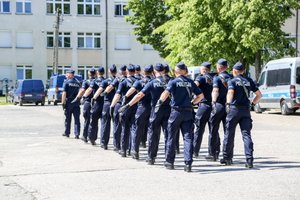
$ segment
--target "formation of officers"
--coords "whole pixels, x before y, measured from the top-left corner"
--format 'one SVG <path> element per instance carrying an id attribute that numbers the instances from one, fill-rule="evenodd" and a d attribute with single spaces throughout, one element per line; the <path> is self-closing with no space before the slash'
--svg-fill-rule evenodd
<path id="1" fill-rule="evenodd" d="M 112 133 L 114 150 L 124 157 L 131 155 L 133 159 L 139 159 L 139 150 L 140 146 L 145 148 L 148 141 L 148 154 L 146 162 L 150 165 L 154 165 L 158 150 L 161 130 L 164 135 L 164 145 L 165 159 L 164 166 L 168 169 L 174 169 L 175 156 L 179 153 L 179 136 L 181 131 L 184 143 L 184 171 L 191 172 L 193 157 L 198 157 L 206 124 L 209 128 L 208 154 L 205 158 L 210 161 L 218 161 L 220 152 L 220 143 L 219 127 L 222 121 L 224 136 L 221 164 L 231 165 L 234 153 L 234 139 L 236 126 L 239 124 L 243 138 L 247 168 L 253 168 L 253 143 L 251 138 L 252 120 L 250 114 L 250 105 L 258 103 L 261 98 L 261 94 L 252 79 L 244 76 L 245 69 L 242 63 L 238 62 L 233 67 L 232 75 L 227 72 L 228 64 L 224 58 L 218 60 L 216 66 L 217 74 L 210 73 L 212 63 L 208 62 L 202 63 L 200 69 L 201 73 L 194 81 L 187 77 L 188 70 L 186 65 L 182 62 L 177 64 L 174 71 L 175 77 L 169 75 L 170 69 L 167 64 L 146 65 L 142 73 L 139 65 L 120 66 L 119 75 L 115 64 L 109 68 L 109 78 L 104 78 L 105 71 L 103 67 L 89 70 L 89 78 L 81 84 L 74 76 L 74 70 L 69 70 L 66 75 L 67 79 L 63 85 L 62 103 L 65 114 L 65 131 L 63 135 L 69 138 L 72 114 L 75 122 L 74 131 L 76 140 L 80 138 L 80 104 L 82 104 L 84 121 L 81 139 L 86 143 L 95 145 L 100 128 L 100 147 L 106 150 Z M 255 94 L 255 98 L 250 103 L 249 96 L 250 90 Z M 194 112 L 194 105 L 198 105 L 198 111 Z M 99 129 L 99 120 L 101 120 L 101 126 Z"/>

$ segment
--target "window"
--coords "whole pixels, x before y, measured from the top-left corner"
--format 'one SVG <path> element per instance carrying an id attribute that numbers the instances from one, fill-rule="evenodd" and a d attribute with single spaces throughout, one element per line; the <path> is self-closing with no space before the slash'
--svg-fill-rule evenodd
<path id="1" fill-rule="evenodd" d="M 19 48 L 32 48 L 33 46 L 33 36 L 32 32 L 17 32 L 16 35 L 16 43 L 17 41 L 16 47 Z"/>
<path id="2" fill-rule="evenodd" d="M 12 47 L 12 43 L 11 32 L 9 31 L 1 31 L 0 29 L 0 49 L 1 47 L 5 48 L 8 47 Z"/>
<path id="3" fill-rule="evenodd" d="M 275 70 L 271 70 L 267 72 L 267 86 L 272 87 L 282 85 L 288 85 L 290 84 L 291 74 L 291 70 L 290 68 L 286 68 L 286 69 Z"/>
<path id="4" fill-rule="evenodd" d="M 266 72 L 263 72 L 260 77 L 258 82 L 259 86 L 264 85 L 265 81 L 265 78 Z"/>
<path id="5" fill-rule="evenodd" d="M 71 68 L 71 66 L 58 66 L 58 74 L 65 74 L 67 70 Z M 53 66 L 48 66 L 47 69 L 47 78 L 50 79 L 50 78 L 53 74 Z"/>
<path id="6" fill-rule="evenodd" d="M 154 50 L 152 46 L 153 45 L 148 44 L 144 44 L 144 50 Z"/>
<path id="7" fill-rule="evenodd" d="M 19 14 L 30 14 L 31 12 L 31 0 L 17 0 L 16 3 L 16 13 Z"/>
<path id="8" fill-rule="evenodd" d="M 71 46 L 71 33 L 69 32 L 60 32 L 59 35 L 59 40 L 58 47 L 63 48 L 70 48 Z M 47 32 L 47 47 L 54 47 L 54 33 L 52 32 Z"/>
<path id="9" fill-rule="evenodd" d="M 17 78 L 18 80 L 25 79 L 32 79 L 32 66 L 26 65 L 17 65 Z"/>
<path id="10" fill-rule="evenodd" d="M 78 48 L 101 48 L 101 33 L 84 33 L 80 32 L 82 33 L 78 33 Z"/>
<path id="11" fill-rule="evenodd" d="M 125 16 L 129 15 L 129 11 L 126 9 L 127 3 L 123 2 L 119 2 L 121 3 L 115 3 L 115 9 L 114 7 L 115 11 L 115 16 Z"/>
<path id="12" fill-rule="evenodd" d="M 130 35 L 128 34 L 122 34 L 118 35 L 115 35 L 115 49 L 118 50 L 130 50 L 131 48 Z"/>
<path id="13" fill-rule="evenodd" d="M 100 15 L 101 9 L 100 4 L 100 0 L 78 0 L 77 11 L 78 14 L 81 15 Z"/>
<path id="14" fill-rule="evenodd" d="M 92 67 L 93 69 L 93 67 L 97 69 L 98 68 L 100 67 L 98 66 L 78 66 L 78 75 L 81 75 L 83 79 L 83 80 L 88 79 L 88 72 Z"/>
<path id="15" fill-rule="evenodd" d="M 0 13 L 10 13 L 10 1 L 8 0 L 0 0 Z"/>
<path id="16" fill-rule="evenodd" d="M 70 14 L 70 0 L 46 0 L 47 4 L 47 14 L 55 14 L 58 8 L 59 9 L 60 9 L 62 14 Z"/>
<path id="17" fill-rule="evenodd" d="M 276 73 L 278 73 L 277 77 L 278 77 L 277 85 L 290 85 L 291 75 L 291 69 L 289 68 L 285 68 L 287 69 L 282 69 L 278 70 L 278 72 Z"/>

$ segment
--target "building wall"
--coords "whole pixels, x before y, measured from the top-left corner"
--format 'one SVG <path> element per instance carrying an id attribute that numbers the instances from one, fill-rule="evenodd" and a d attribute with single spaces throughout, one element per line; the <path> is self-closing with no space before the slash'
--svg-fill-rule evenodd
<path id="1" fill-rule="evenodd" d="M 132 25 L 126 22 L 124 17 L 115 17 L 114 12 L 115 2 L 127 2 L 120 0 L 116 1 L 112 0 L 108 0 L 108 61 L 106 64 L 105 32 L 106 28 L 105 23 L 105 1 L 101 0 L 101 16 L 83 16 L 77 14 L 77 1 L 70 0 L 70 15 L 63 15 L 63 20 L 60 26 L 60 32 L 71 32 L 71 48 L 59 48 L 59 66 L 70 66 L 77 70 L 79 66 L 109 66 L 115 63 L 118 67 L 122 64 L 127 64 L 131 63 L 143 66 L 150 63 L 163 62 L 163 60 L 155 50 L 144 50 L 143 45 L 138 42 L 132 31 Z M 6 14 L 0 12 L 0 31 L 11 31 L 12 46 L 8 48 L 0 48 L 0 80 L 7 78 L 14 81 L 17 79 L 17 65 L 32 66 L 32 78 L 44 79 L 45 83 L 48 77 L 47 69 L 53 65 L 53 48 L 47 48 L 47 32 L 54 32 L 54 25 L 56 16 L 53 14 L 47 14 L 46 8 L 46 1 L 31 1 L 31 14 L 16 14 L 16 0 L 10 0 L 10 13 Z M 82 32 L 101 33 L 101 48 L 97 49 L 89 49 L 77 48 L 77 32 Z M 27 31 L 32 32 L 33 40 L 33 48 L 20 48 L 16 47 L 16 34 L 20 31 Z M 130 43 L 131 48 L 128 50 L 115 50 L 115 35 L 121 33 L 130 35 Z"/>

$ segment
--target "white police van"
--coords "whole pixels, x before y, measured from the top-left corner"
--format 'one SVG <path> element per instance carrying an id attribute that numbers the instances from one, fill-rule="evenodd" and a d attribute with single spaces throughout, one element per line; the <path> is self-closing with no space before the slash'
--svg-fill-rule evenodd
<path id="1" fill-rule="evenodd" d="M 195 79 L 199 74 L 200 76 L 200 66 L 191 66 L 193 67 L 188 67 L 188 75 L 187 76 L 193 80 L 195 80 Z"/>
<path id="2" fill-rule="evenodd" d="M 259 78 L 258 83 L 259 88 L 262 94 L 262 98 L 260 102 L 254 108 L 255 112 L 260 113 L 268 109 L 280 109 L 282 115 L 286 115 L 294 113 L 300 108 L 300 57 L 295 58 L 284 58 L 282 59 L 269 61 L 265 66 L 262 71 Z"/>

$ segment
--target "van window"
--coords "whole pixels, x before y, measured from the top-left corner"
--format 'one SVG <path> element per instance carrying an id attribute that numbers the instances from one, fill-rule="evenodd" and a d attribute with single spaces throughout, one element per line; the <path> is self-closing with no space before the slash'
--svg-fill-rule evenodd
<path id="1" fill-rule="evenodd" d="M 265 81 L 265 78 L 266 72 L 263 72 L 260 77 L 258 82 L 259 86 L 264 85 Z"/>
<path id="2" fill-rule="evenodd" d="M 291 69 L 289 68 L 285 69 L 282 69 L 278 70 L 278 80 L 277 85 L 290 85 L 291 79 Z"/>
<path id="3" fill-rule="evenodd" d="M 267 72 L 267 78 L 268 76 L 267 81 L 267 86 L 272 86 L 270 87 L 278 85 L 277 84 L 277 70 L 271 70 Z"/>
<path id="4" fill-rule="evenodd" d="M 285 68 L 287 69 L 272 70 L 268 71 L 267 74 L 267 86 L 272 87 L 272 86 L 285 85 L 289 85 L 291 80 L 291 69 L 289 68 Z"/>
<path id="5" fill-rule="evenodd" d="M 300 84 L 300 67 L 297 67 L 296 72 L 296 83 L 299 84 Z"/>
<path id="6" fill-rule="evenodd" d="M 300 67 L 298 67 L 296 71 L 296 76 L 300 76 Z"/>

